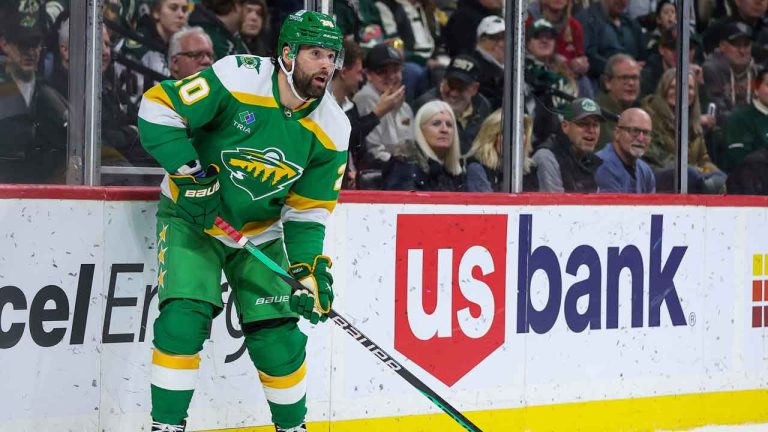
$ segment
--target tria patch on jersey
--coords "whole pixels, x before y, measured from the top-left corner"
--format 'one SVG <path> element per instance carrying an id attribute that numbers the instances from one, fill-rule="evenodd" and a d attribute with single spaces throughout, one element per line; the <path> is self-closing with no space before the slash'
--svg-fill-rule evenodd
<path id="1" fill-rule="evenodd" d="M 261 58 L 253 56 L 237 55 L 236 57 L 238 68 L 243 67 L 247 69 L 255 69 L 258 74 L 260 72 Z"/>
<path id="2" fill-rule="evenodd" d="M 286 160 L 282 151 L 276 148 L 269 148 L 262 150 L 247 148 L 238 148 L 234 150 L 222 150 L 221 157 L 223 164 L 230 173 L 230 178 L 234 184 L 247 192 L 254 201 L 273 194 L 284 189 L 299 178 L 304 170 L 301 166 Z"/>

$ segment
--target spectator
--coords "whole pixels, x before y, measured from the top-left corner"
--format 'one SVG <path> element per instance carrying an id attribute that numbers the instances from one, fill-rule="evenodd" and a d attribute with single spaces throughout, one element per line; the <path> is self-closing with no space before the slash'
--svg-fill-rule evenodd
<path id="1" fill-rule="evenodd" d="M 715 104 L 717 111 L 717 123 L 720 128 L 724 128 L 726 119 L 730 116 L 731 111 L 737 107 L 750 104 L 752 92 L 750 87 L 755 68 L 751 53 L 751 30 L 744 23 L 730 23 L 724 26 L 719 45 L 719 51 L 711 55 L 703 65 L 704 79 L 706 83 L 705 90 L 706 100 Z"/>
<path id="2" fill-rule="evenodd" d="M 468 55 L 459 55 L 450 62 L 445 74 L 438 87 L 433 88 L 421 96 L 414 104 L 413 109 L 418 111 L 421 106 L 432 100 L 443 100 L 450 105 L 456 118 L 460 142 L 461 153 L 465 154 L 469 149 L 478 132 L 483 121 L 491 112 L 490 104 L 486 98 L 479 93 L 479 68 L 475 59 Z"/>
<path id="3" fill-rule="evenodd" d="M 208 35 L 201 27 L 191 27 L 176 33 L 171 39 L 168 54 L 171 76 L 175 79 L 181 79 L 203 70 L 212 65 L 215 60 L 212 41 Z"/>
<path id="4" fill-rule="evenodd" d="M 384 188 L 388 190 L 408 190 L 457 192 L 464 190 L 466 178 L 462 166 L 456 124 L 451 107 L 443 101 L 430 101 L 418 111 L 414 124 L 415 143 L 411 141 L 400 147 L 384 179 Z"/>
<path id="5" fill-rule="evenodd" d="M 741 23 L 750 29 L 750 37 L 752 41 L 752 53 L 754 60 L 764 66 L 768 59 L 768 3 L 764 0 L 734 0 L 733 3 L 735 9 L 728 11 L 728 16 L 721 20 L 710 23 L 704 34 L 704 46 L 705 52 L 710 53 L 720 44 L 720 35 L 725 32 L 728 26 L 735 23 Z"/>
<path id="6" fill-rule="evenodd" d="M 643 110 L 639 108 L 631 108 L 624 111 L 619 118 L 614 135 L 614 140 L 596 154 L 604 161 L 597 170 L 595 176 L 598 186 L 598 192 L 629 193 L 655 193 L 656 189 L 654 172 L 641 158 L 647 150 L 651 140 L 652 126 L 651 117 Z"/>
<path id="7" fill-rule="evenodd" d="M 377 182 L 368 179 L 370 175 L 378 176 L 382 173 L 359 172 L 357 167 L 362 166 L 361 162 L 365 150 L 364 146 L 365 138 L 374 128 L 380 124 L 380 118 L 386 115 L 402 102 L 404 95 L 404 90 L 393 92 L 384 92 L 371 112 L 364 116 L 360 116 L 355 103 L 350 100 L 359 90 L 362 80 L 362 62 L 364 53 L 357 43 L 346 39 L 343 45 L 345 54 L 343 68 L 334 74 L 332 88 L 333 94 L 340 107 L 344 110 L 350 121 L 351 129 L 349 144 L 349 161 L 343 185 L 347 188 L 353 188 L 370 189 Z"/>
<path id="8" fill-rule="evenodd" d="M 564 118 L 561 125 L 563 133 L 555 133 L 537 149 L 533 155 L 533 159 L 536 163 L 539 191 L 546 192 L 573 192 L 584 193 L 597 191 L 597 183 L 595 179 L 595 173 L 602 162 L 594 153 L 601 127 L 600 123 L 604 120 L 600 107 L 593 100 L 586 98 L 580 98 L 571 102 L 565 109 Z"/>
<path id="9" fill-rule="evenodd" d="M 494 15 L 501 16 L 503 4 L 503 0 L 463 0 L 451 16 L 444 31 L 446 46 L 449 54 L 452 58 L 460 54 L 471 54 L 476 45 L 477 40 L 480 38 L 480 34 L 475 32 L 483 19 L 490 15 Z M 476 35 L 477 39 L 472 37 Z"/>
<path id="10" fill-rule="evenodd" d="M 378 44 L 367 53 L 364 63 L 365 71 L 368 81 L 353 98 L 360 116 L 365 116 L 373 112 L 382 97 L 392 97 L 396 101 L 392 111 L 380 117 L 380 124 L 365 137 L 365 153 L 358 169 L 381 169 L 388 163 L 395 148 L 409 140 L 413 140 L 413 113 L 409 105 L 404 102 L 405 96 L 405 89 L 402 83 L 402 67 L 403 61 L 399 52 L 386 44 Z"/>
<path id="11" fill-rule="evenodd" d="M 503 160 L 502 111 L 498 109 L 485 119 L 475 140 L 470 150 L 466 156 L 467 186 L 467 192 L 500 192 L 502 188 L 503 176 Z M 523 119 L 524 123 L 524 148 L 523 175 L 523 192 L 538 191 L 535 162 L 531 158 L 532 147 L 531 142 L 532 120 L 526 114 Z"/>
<path id="12" fill-rule="evenodd" d="M 677 153 L 675 112 L 676 96 L 676 80 L 675 69 L 669 69 L 663 75 L 655 93 L 645 98 L 641 106 L 650 114 L 654 127 L 654 134 L 649 148 L 643 158 L 652 168 L 656 174 L 657 190 L 665 192 L 673 191 L 675 163 Z M 688 115 L 688 144 L 689 184 L 692 192 L 703 193 L 721 193 L 725 180 L 725 176 L 716 165 L 711 162 L 704 139 L 698 93 L 693 74 L 689 74 L 688 85 L 689 100 Z"/>
<path id="13" fill-rule="evenodd" d="M 243 21 L 242 6 L 242 0 L 201 0 L 195 7 L 194 11 L 189 15 L 189 25 L 202 27 L 212 40 L 217 60 L 232 54 L 246 54 L 248 51 L 239 33 Z"/>
<path id="14" fill-rule="evenodd" d="M 242 13 L 243 14 L 240 32 L 243 42 L 251 54 L 266 57 L 272 56 L 273 52 L 272 45 L 273 47 L 271 32 L 269 26 L 269 13 L 265 0 L 243 0 Z"/>
<path id="15" fill-rule="evenodd" d="M 750 154 L 757 150 L 768 146 L 768 68 L 764 68 L 756 75 L 753 87 L 754 93 L 751 104 L 737 108 L 731 115 L 727 122 L 725 130 L 725 138 L 726 146 L 721 157 L 723 169 L 729 172 L 734 169 Z"/>
<path id="16" fill-rule="evenodd" d="M 6 31 L 0 38 L 0 47 L 6 56 L 4 67 L 0 71 L 0 134 L 3 138 L 3 144 L 0 148 L 0 183 L 63 183 L 66 166 L 67 123 L 68 113 L 66 100 L 37 76 L 37 69 L 42 49 L 42 30 L 35 16 L 14 14 L 7 17 L 3 27 Z"/>
<path id="17" fill-rule="evenodd" d="M 602 0 L 593 4 L 587 9 L 580 11 L 576 17 L 581 23 L 585 31 L 585 51 L 589 61 L 589 76 L 596 80 L 605 69 L 608 59 L 616 54 L 623 53 L 639 60 L 644 60 L 646 47 L 643 37 L 642 30 L 638 22 L 624 12 L 630 0 Z"/>
<path id="18" fill-rule="evenodd" d="M 433 58 L 439 33 L 438 25 L 436 21 L 436 9 L 433 0 L 377 0 L 375 4 L 379 12 L 383 27 L 385 38 L 389 39 L 400 38 L 403 42 L 405 61 L 403 69 L 403 81 L 406 87 L 406 99 L 411 102 L 428 88 L 428 77 L 430 70 L 439 64 Z"/>
<path id="19" fill-rule="evenodd" d="M 571 0 L 540 0 L 532 2 L 529 8 L 529 14 L 526 24 L 526 28 L 530 28 L 534 21 L 544 18 L 553 26 L 556 38 L 555 50 L 558 56 L 563 59 L 572 74 L 579 84 L 579 96 L 594 98 L 594 90 L 590 82 L 585 75 L 589 69 L 589 62 L 585 54 L 584 45 L 584 31 L 580 22 L 571 16 Z"/>
<path id="20" fill-rule="evenodd" d="M 661 0 L 656 5 L 654 17 L 655 28 L 647 36 L 648 41 L 647 46 L 648 55 L 655 53 L 660 40 L 665 33 L 676 29 L 677 20 L 675 3 L 671 0 Z"/>
<path id="21" fill-rule="evenodd" d="M 346 38 L 352 39 L 359 43 L 362 48 L 369 48 L 385 41 L 382 26 L 381 17 L 377 8 L 374 0 L 333 0 L 333 10 L 337 21 L 337 25 L 342 31 Z"/>
<path id="22" fill-rule="evenodd" d="M 603 83 L 606 91 L 599 93 L 596 99 L 601 108 L 612 113 L 619 113 L 629 108 L 636 106 L 640 91 L 640 65 L 630 56 L 623 54 L 618 54 L 611 57 L 605 65 L 605 69 L 603 77 Z M 616 124 L 615 120 L 607 120 L 601 129 L 597 149 L 601 148 L 607 143 L 613 141 L 613 133 Z"/>
<path id="23" fill-rule="evenodd" d="M 562 106 L 578 95 L 578 88 L 571 72 L 562 59 L 555 55 L 555 31 L 549 22 L 542 18 L 533 22 L 526 35 L 525 79 L 534 100 L 533 123 L 533 142 L 535 147 L 560 129 L 560 118 L 555 114 L 561 110 Z"/>
<path id="24" fill-rule="evenodd" d="M 125 55 L 133 58 L 143 65 L 164 76 L 170 76 L 167 52 L 170 39 L 176 33 L 186 27 L 188 18 L 189 5 L 187 0 L 154 0 L 151 7 L 151 21 L 137 29 L 138 32 L 143 39 L 139 41 L 127 38 L 119 48 Z M 155 81 L 145 76 L 143 80 L 147 90 Z"/>
<path id="25" fill-rule="evenodd" d="M 677 59 L 676 43 L 677 43 L 676 29 L 670 29 L 663 32 L 659 40 L 649 52 L 645 66 L 642 68 L 641 79 L 641 96 L 645 96 L 654 92 L 661 76 L 667 69 L 676 67 Z M 694 63 L 695 52 L 699 44 L 699 37 L 694 33 L 690 33 L 689 60 L 689 68 L 694 74 L 698 83 L 703 83 L 703 71 L 700 65 Z"/>
<path id="26" fill-rule="evenodd" d="M 768 195 L 768 147 L 762 147 L 748 154 L 727 178 L 727 189 L 729 194 Z"/>
<path id="27" fill-rule="evenodd" d="M 501 107 L 504 81 L 505 24 L 503 19 L 497 16 L 489 16 L 482 19 L 476 30 L 477 42 L 475 50 L 472 54 L 479 65 L 479 73 L 480 93 L 488 99 L 491 104 L 491 108 L 495 110 Z"/>

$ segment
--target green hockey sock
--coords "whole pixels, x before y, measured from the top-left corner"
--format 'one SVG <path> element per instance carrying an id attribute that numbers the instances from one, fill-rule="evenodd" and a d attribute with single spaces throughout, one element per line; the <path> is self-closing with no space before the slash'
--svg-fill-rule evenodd
<path id="1" fill-rule="evenodd" d="M 177 391 L 169 390 L 152 385 L 151 387 L 152 407 L 151 417 L 156 421 L 173 425 L 179 425 L 187 416 L 187 410 L 191 401 L 194 391 L 190 390 Z"/>

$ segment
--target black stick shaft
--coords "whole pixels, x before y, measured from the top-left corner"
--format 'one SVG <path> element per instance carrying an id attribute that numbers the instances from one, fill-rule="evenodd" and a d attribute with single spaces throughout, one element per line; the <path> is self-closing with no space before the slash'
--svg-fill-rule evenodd
<path id="1" fill-rule="evenodd" d="M 475 432 L 482 432 L 480 428 L 473 423 L 459 411 L 403 366 L 376 343 L 370 339 L 335 310 L 331 309 L 328 313 L 329 318 L 351 336 L 378 359 L 409 383 L 468 431 Z M 262 262 L 293 289 L 304 289 L 303 285 L 292 277 L 263 253 L 241 233 L 218 216 L 215 224 L 231 238 Z"/>

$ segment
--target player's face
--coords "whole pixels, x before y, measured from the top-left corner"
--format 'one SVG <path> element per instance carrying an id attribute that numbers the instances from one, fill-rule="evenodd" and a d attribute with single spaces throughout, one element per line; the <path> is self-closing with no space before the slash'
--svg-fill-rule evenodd
<path id="1" fill-rule="evenodd" d="M 293 75 L 294 85 L 298 93 L 302 96 L 308 98 L 318 98 L 322 97 L 331 78 L 331 74 L 334 70 L 335 66 L 336 52 L 332 50 L 319 47 L 302 47 L 299 51 L 294 63 L 294 71 Z"/>

